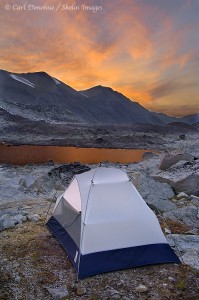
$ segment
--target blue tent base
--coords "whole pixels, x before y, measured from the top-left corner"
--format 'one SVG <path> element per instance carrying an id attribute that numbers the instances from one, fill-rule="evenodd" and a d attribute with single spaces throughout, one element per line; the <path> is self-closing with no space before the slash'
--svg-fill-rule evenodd
<path id="1" fill-rule="evenodd" d="M 153 244 L 120 249 L 111 250 L 88 254 L 82 255 L 79 257 L 80 252 L 77 246 L 69 235 L 66 231 L 59 223 L 54 217 L 51 217 L 47 223 L 48 227 L 61 243 L 69 256 L 78 274 L 78 278 L 81 279 L 102 273 L 135 267 L 143 266 L 147 265 L 169 263 L 180 263 L 179 259 L 171 248 L 168 244 Z M 75 261 L 74 259 L 78 252 L 78 257 Z M 79 269 L 78 266 L 78 260 L 79 262 Z"/>
<path id="2" fill-rule="evenodd" d="M 172 263 L 180 263 L 180 261 L 174 252 L 168 244 L 152 244 L 148 245 L 126 248 L 106 251 L 84 255 L 81 255 L 80 260 L 79 273 L 78 277 L 81 279 L 90 276 L 102 273 L 119 270 L 135 267 L 137 267 L 155 264 Z"/>
<path id="3" fill-rule="evenodd" d="M 70 236 L 57 220 L 52 216 L 48 221 L 46 224 L 47 226 L 50 230 L 52 232 L 62 245 L 64 249 L 68 255 L 71 261 L 77 272 L 78 272 L 79 252 L 80 254 L 79 249 L 73 240 Z M 78 253 L 78 256 L 75 261 L 76 253 Z"/>

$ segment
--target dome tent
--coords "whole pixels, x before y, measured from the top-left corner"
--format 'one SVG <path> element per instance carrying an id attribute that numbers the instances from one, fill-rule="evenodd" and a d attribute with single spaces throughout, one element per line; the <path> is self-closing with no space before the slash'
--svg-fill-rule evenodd
<path id="1" fill-rule="evenodd" d="M 147 205 L 129 179 L 127 175 L 123 170 L 115 168 L 99 167 L 75 176 L 69 186 L 60 198 L 56 202 L 54 211 L 47 223 L 48 227 L 61 243 L 68 254 L 77 272 L 78 278 L 82 278 L 93 275 L 110 271 L 152 264 L 167 263 L 180 263 L 178 258 L 170 247 L 161 229 L 157 218 L 153 212 Z"/>

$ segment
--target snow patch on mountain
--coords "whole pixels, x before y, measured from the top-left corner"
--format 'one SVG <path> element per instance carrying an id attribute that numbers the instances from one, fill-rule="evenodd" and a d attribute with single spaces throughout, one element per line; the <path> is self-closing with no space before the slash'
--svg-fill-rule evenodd
<path id="1" fill-rule="evenodd" d="M 85 94 L 81 92 L 81 96 L 82 95 L 88 98 L 89 97 Z"/>
<path id="2" fill-rule="evenodd" d="M 27 85 L 33 88 L 35 88 L 35 85 L 28 80 L 23 78 L 23 77 L 12 74 L 9 75 L 14 79 Z"/>
<path id="3" fill-rule="evenodd" d="M 56 78 L 52 77 L 56 84 L 59 85 L 60 85 L 60 83 Z"/>

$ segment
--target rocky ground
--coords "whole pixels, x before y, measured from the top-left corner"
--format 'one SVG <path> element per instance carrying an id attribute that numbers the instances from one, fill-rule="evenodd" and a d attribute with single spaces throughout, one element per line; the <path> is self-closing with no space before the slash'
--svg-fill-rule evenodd
<path id="1" fill-rule="evenodd" d="M 0 200 L 1 274 L 1 286 L 0 299 L 93 299 L 199 299 L 199 174 L 199 152 L 198 141 L 194 135 L 182 139 L 175 136 L 169 136 L 162 145 L 171 153 L 158 154 L 146 153 L 141 162 L 124 165 L 120 164 L 107 164 L 125 169 L 132 181 L 147 203 L 157 216 L 170 244 L 182 261 L 181 265 L 170 264 L 142 267 L 99 275 L 79 281 L 77 281 L 75 272 L 66 254 L 59 243 L 47 229 L 44 224 L 46 219 L 50 216 L 55 200 L 64 191 L 74 174 L 97 166 L 76 164 L 58 165 L 51 162 L 44 165 L 30 165 L 22 166 L 0 165 Z"/>
<path id="2" fill-rule="evenodd" d="M 50 145 L 88 147 L 107 148 L 153 149 L 164 150 L 168 143 L 172 146 L 173 141 L 179 140 L 179 142 L 186 140 L 190 140 L 190 137 L 197 138 L 199 134 L 199 128 L 197 123 L 191 125 L 183 123 L 172 123 L 164 126 L 147 124 L 117 125 L 100 125 L 92 124 L 68 123 L 61 118 L 68 114 L 63 109 L 57 113 L 59 117 L 56 123 L 52 122 L 52 117 L 57 111 L 52 109 L 48 109 L 47 116 L 43 119 L 38 119 L 39 113 L 37 109 L 26 112 L 20 105 L 17 109 L 12 110 L 10 106 L 3 109 L 0 105 L 0 142 L 10 144 Z M 43 114 L 46 110 L 42 110 Z"/>

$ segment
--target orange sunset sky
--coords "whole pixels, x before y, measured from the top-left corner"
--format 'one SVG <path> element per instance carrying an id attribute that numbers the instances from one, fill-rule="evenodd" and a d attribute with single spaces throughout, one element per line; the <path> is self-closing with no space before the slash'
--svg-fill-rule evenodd
<path id="1" fill-rule="evenodd" d="M 1 5 L 0 30 L 1 45 L 0 68 L 6 70 L 17 73 L 43 71 L 69 85 L 77 90 L 82 90 L 97 85 L 109 86 L 149 109 L 177 116 L 193 114 L 199 111 L 199 0 L 83 0 L 79 1 L 17 0 L 2 0 Z M 87 10 L 88 6 L 98 7 L 98 11 Z"/>

